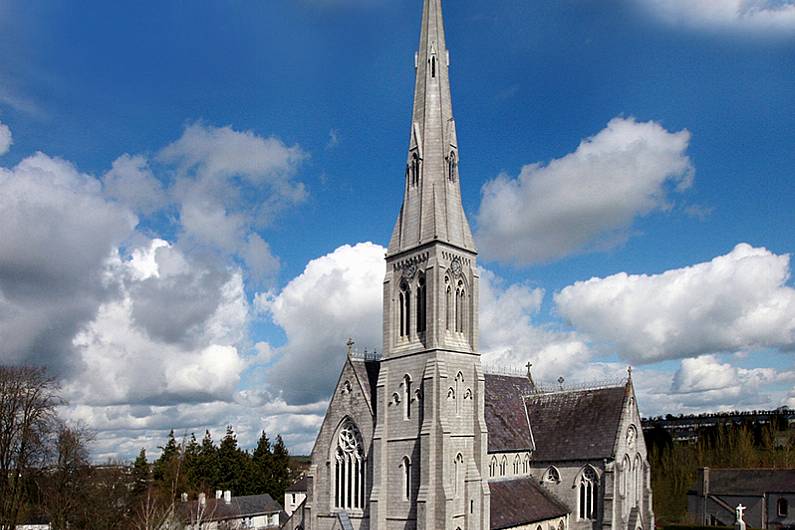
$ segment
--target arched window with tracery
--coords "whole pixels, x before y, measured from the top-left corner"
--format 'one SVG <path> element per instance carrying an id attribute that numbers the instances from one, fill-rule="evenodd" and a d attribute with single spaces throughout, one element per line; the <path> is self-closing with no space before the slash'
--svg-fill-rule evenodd
<path id="1" fill-rule="evenodd" d="M 520 455 L 516 455 L 516 456 L 513 463 L 513 471 L 514 475 L 519 475 L 520 471 L 521 461 Z"/>
<path id="2" fill-rule="evenodd" d="M 500 464 L 500 474 L 501 476 L 505 476 L 507 469 L 507 457 L 503 456 L 501 461 Z"/>
<path id="3" fill-rule="evenodd" d="M 402 384 L 403 388 L 404 414 L 404 419 L 410 419 L 411 413 L 411 385 L 412 383 L 411 378 L 407 373 L 403 378 Z"/>
<path id="4" fill-rule="evenodd" d="M 523 462 L 523 473 L 525 474 L 529 473 L 530 463 L 530 456 L 529 454 L 525 454 Z"/>
<path id="5" fill-rule="evenodd" d="M 457 173 L 457 159 L 455 151 L 451 151 L 449 157 L 448 174 L 448 178 L 450 182 L 455 182 Z"/>
<path id="6" fill-rule="evenodd" d="M 496 474 L 497 470 L 497 461 L 496 457 L 492 457 L 492 458 L 489 465 L 489 476 L 493 478 Z"/>
<path id="7" fill-rule="evenodd" d="M 403 482 L 403 487 L 404 499 L 408 501 L 411 500 L 411 462 L 408 456 L 404 456 L 401 462 L 400 466 L 402 470 Z"/>
<path id="8" fill-rule="evenodd" d="M 561 482 L 561 477 L 559 471 L 556 467 L 552 466 L 545 471 L 544 476 L 544 481 L 548 483 L 557 484 Z"/>
<path id="9" fill-rule="evenodd" d="M 427 293 L 426 282 L 424 274 L 420 274 L 418 280 L 416 299 L 417 303 L 417 333 L 424 333 L 426 329 L 426 305 Z"/>
<path id="10" fill-rule="evenodd" d="M 597 476 L 594 470 L 590 466 L 586 466 L 582 471 L 579 482 L 578 509 L 578 518 L 582 520 L 592 520 L 596 518 L 596 505 L 598 485 L 597 482 Z"/>
<path id="11" fill-rule="evenodd" d="M 628 515 L 632 504 L 631 494 L 632 486 L 632 464 L 629 456 L 625 455 L 622 465 L 623 480 L 620 481 L 620 483 L 624 497 L 624 503 L 623 512 L 625 517 Z"/>
<path id="12" fill-rule="evenodd" d="M 352 420 L 348 418 L 343 421 L 337 437 L 337 446 L 335 452 L 335 477 L 334 504 L 336 508 L 345 509 L 364 509 L 365 471 L 365 459 L 361 434 Z"/>
<path id="13" fill-rule="evenodd" d="M 400 337 L 408 337 L 410 333 L 411 297 L 411 292 L 407 281 L 405 279 L 400 282 L 399 305 L 400 329 Z"/>

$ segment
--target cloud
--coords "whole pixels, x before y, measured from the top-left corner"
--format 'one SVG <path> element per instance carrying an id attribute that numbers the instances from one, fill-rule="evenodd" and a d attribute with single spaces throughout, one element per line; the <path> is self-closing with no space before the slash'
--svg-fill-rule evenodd
<path id="1" fill-rule="evenodd" d="M 276 295 L 259 294 L 256 302 L 260 310 L 269 314 L 275 323 L 283 329 L 287 338 L 286 344 L 278 350 L 279 359 L 267 374 L 269 382 L 283 391 L 287 403 L 306 403 L 326 399 L 345 359 L 345 342 L 352 336 L 361 348 L 380 349 L 382 342 L 382 286 L 385 270 L 384 257 L 387 249 L 372 243 L 360 243 L 353 246 L 345 245 L 326 255 L 309 262 L 303 272 L 291 281 Z M 307 370 L 307 366 L 324 367 L 320 369 Z"/>
<path id="2" fill-rule="evenodd" d="M 544 290 L 523 284 L 508 284 L 493 272 L 480 268 L 480 348 L 484 365 L 494 368 L 511 368 L 524 367 L 527 362 L 532 362 L 535 377 L 553 380 L 562 375 L 572 374 L 574 366 L 580 366 L 590 358 L 589 346 L 575 333 L 561 331 L 550 325 L 535 325 L 533 320 L 540 310 L 544 296 Z"/>
<path id="3" fill-rule="evenodd" d="M 114 161 L 111 169 L 102 178 L 105 194 L 136 211 L 145 214 L 150 214 L 166 205 L 166 197 L 160 181 L 155 177 L 145 157 L 140 155 L 134 156 L 125 153 Z"/>
<path id="4" fill-rule="evenodd" d="M 10 169 L 0 168 L 0 225 L 4 234 L 0 239 L 0 335 L 5 339 L 0 356 L 3 362 L 45 364 L 54 372 L 62 374 L 80 368 L 73 358 L 71 341 L 81 326 L 91 320 L 102 302 L 115 294 L 116 280 L 108 271 L 109 262 L 120 243 L 132 234 L 138 220 L 130 210 L 105 198 L 97 179 L 79 172 L 71 163 L 37 152 Z"/>
<path id="5" fill-rule="evenodd" d="M 697 28 L 718 29 L 758 33 L 783 32 L 790 33 L 795 31 L 795 3 L 791 0 L 636 0 L 647 10 L 667 23 Z"/>
<path id="6" fill-rule="evenodd" d="M 112 270 L 121 283 L 120 296 L 102 304 L 95 318 L 74 337 L 74 349 L 85 367 L 64 384 L 65 392 L 70 401 L 93 405 L 146 404 L 161 405 L 232 400 L 246 363 L 238 348 L 245 343 L 248 320 L 248 305 L 243 286 L 242 273 L 238 270 L 213 270 L 206 264 L 190 259 L 177 249 L 161 240 L 152 240 L 147 247 L 136 249 L 133 259 L 125 260 L 117 256 Z"/>
<path id="7" fill-rule="evenodd" d="M 329 132 L 329 138 L 326 147 L 327 150 L 331 150 L 337 147 L 341 141 L 339 129 L 331 129 Z"/>
<path id="8" fill-rule="evenodd" d="M 532 164 L 523 167 L 518 177 L 512 178 L 503 174 L 483 185 L 481 202 L 477 216 L 477 241 L 485 258 L 521 264 L 527 264 L 552 260 L 574 253 L 615 246 L 627 238 L 631 224 L 637 217 L 670 208 L 668 197 L 671 190 L 681 192 L 692 184 L 693 168 L 686 152 L 690 139 L 689 131 L 669 132 L 656 122 L 640 123 L 631 118 L 614 118 L 596 135 L 582 141 L 576 151 L 546 164 Z"/>
<path id="9" fill-rule="evenodd" d="M 739 243 L 730 253 L 706 262 L 654 275 L 632 275 L 621 273 L 605 278 L 595 278 L 566 287 L 554 297 L 557 311 L 579 331 L 586 333 L 595 340 L 615 346 L 624 358 L 641 363 L 747 349 L 771 348 L 792 349 L 795 345 L 795 289 L 786 285 L 789 278 L 789 255 L 776 255 L 765 249 Z"/>
<path id="10" fill-rule="evenodd" d="M 0 122 L 0 156 L 6 154 L 9 150 L 13 142 L 12 138 L 12 134 L 10 128 L 6 125 Z"/>

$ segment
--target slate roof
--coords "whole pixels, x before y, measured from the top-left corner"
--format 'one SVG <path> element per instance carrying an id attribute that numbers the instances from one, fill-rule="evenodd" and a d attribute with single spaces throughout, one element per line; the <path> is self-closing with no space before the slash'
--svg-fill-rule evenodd
<path id="1" fill-rule="evenodd" d="M 532 477 L 512 480 L 494 481 L 489 483 L 491 494 L 490 506 L 491 522 L 491 530 L 497 530 L 535 523 L 567 515 L 570 511 L 568 507 L 543 488 Z"/>
<path id="2" fill-rule="evenodd" d="M 288 493 L 295 492 L 307 492 L 308 488 L 308 481 L 306 477 L 307 476 L 303 476 L 284 491 Z"/>
<path id="3" fill-rule="evenodd" d="M 528 395 L 525 400 L 529 420 L 536 447 L 534 461 L 558 461 L 609 458 L 613 456 L 614 449 L 627 390 L 625 385 L 589 390 L 567 391 Z"/>
<path id="4" fill-rule="evenodd" d="M 523 377 L 485 374 L 485 406 L 484 411 L 486 424 L 488 431 L 488 452 L 533 450 L 533 443 L 522 397 L 532 392 L 528 380 Z"/>
<path id="5" fill-rule="evenodd" d="M 795 469 L 709 469 L 709 493 L 719 495 L 741 495 L 760 496 L 766 493 L 795 493 Z"/>
<path id="6" fill-rule="evenodd" d="M 365 396 L 375 415 L 375 410 L 374 406 L 376 402 L 376 389 L 380 366 L 380 362 L 376 361 L 355 359 L 351 359 L 351 364 L 364 389 Z"/>
<path id="7" fill-rule="evenodd" d="M 214 521 L 256 516 L 265 514 L 282 513 L 282 506 L 268 494 L 232 497 L 230 504 L 226 504 L 223 499 L 207 498 L 203 520 L 208 521 Z M 180 504 L 184 515 L 192 522 L 196 517 L 198 500 Z"/>

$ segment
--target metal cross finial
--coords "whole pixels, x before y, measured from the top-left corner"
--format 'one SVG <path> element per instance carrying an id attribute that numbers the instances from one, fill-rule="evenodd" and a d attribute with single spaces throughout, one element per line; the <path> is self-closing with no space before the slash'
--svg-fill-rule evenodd
<path id="1" fill-rule="evenodd" d="M 563 384 L 565 380 L 563 376 L 560 376 L 557 381 L 558 381 L 560 388 L 560 390 L 563 390 Z"/>
<path id="2" fill-rule="evenodd" d="M 531 368 L 533 365 L 532 363 L 528 362 L 526 365 L 528 377 L 530 376 L 531 372 Z"/>

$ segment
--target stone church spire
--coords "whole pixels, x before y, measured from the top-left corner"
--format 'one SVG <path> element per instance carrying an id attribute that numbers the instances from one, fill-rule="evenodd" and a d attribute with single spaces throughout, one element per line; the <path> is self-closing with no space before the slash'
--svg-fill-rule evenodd
<path id="1" fill-rule="evenodd" d="M 462 207 L 458 170 L 459 160 L 455 124 L 453 117 L 449 76 L 449 54 L 446 46 L 441 4 L 441 0 L 424 0 L 423 16 L 419 48 L 415 57 L 416 77 L 413 110 L 406 169 L 403 203 L 389 244 L 388 255 L 395 255 L 433 241 L 439 241 L 475 253 L 475 247 L 471 231 Z"/>

